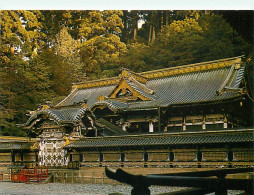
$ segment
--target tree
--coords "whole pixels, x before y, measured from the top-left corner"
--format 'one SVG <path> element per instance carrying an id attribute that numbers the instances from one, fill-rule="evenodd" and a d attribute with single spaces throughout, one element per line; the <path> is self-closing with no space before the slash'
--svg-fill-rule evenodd
<path id="1" fill-rule="evenodd" d="M 142 43 L 139 43 L 135 42 L 127 45 L 128 51 L 124 56 L 120 58 L 120 62 L 121 66 L 129 69 L 135 72 L 141 72 L 146 70 L 150 70 L 152 68 L 146 63 L 146 59 L 148 55 L 149 49 L 149 47 Z"/>
<path id="2" fill-rule="evenodd" d="M 8 57 L 10 61 L 10 55 L 14 55 L 14 49 L 17 48 L 15 52 L 20 54 L 22 57 L 26 56 L 30 56 L 35 48 L 40 48 L 45 43 L 41 40 L 44 36 L 45 38 L 45 34 L 41 32 L 42 24 L 37 19 L 42 16 L 40 11 L 1 11 L 1 34 L 1 57 L 6 61 Z"/>
<path id="3" fill-rule="evenodd" d="M 64 73 L 68 75 L 67 77 L 73 82 L 77 82 L 82 80 L 83 79 L 84 79 L 85 74 L 83 73 L 82 68 L 83 64 L 81 63 L 80 54 L 79 56 L 80 42 L 75 40 L 74 40 L 68 32 L 68 29 L 64 26 L 61 31 L 56 35 L 54 47 L 53 48 L 56 53 L 66 65 L 66 69 Z M 69 85 L 70 84 L 66 85 L 69 86 Z"/>
<path id="4" fill-rule="evenodd" d="M 197 16 L 186 17 L 184 20 L 175 20 L 169 25 L 163 28 L 161 32 L 159 33 L 155 42 L 151 46 L 149 55 L 146 63 L 154 65 L 154 68 L 175 66 L 185 64 L 213 60 L 235 56 L 243 54 L 250 47 L 238 36 L 239 40 L 237 44 L 234 43 L 232 37 L 232 29 L 229 25 L 220 15 L 216 15 L 208 12 L 209 13 L 202 13 Z"/>
<path id="5" fill-rule="evenodd" d="M 91 78 L 106 77 L 115 75 L 118 71 L 118 67 L 117 63 L 119 58 L 122 54 L 126 52 L 126 45 L 120 40 L 119 36 L 123 27 L 122 21 L 120 17 L 123 13 L 120 11 L 105 11 L 101 12 L 97 11 L 92 11 L 88 13 L 88 17 L 84 19 L 81 24 L 80 31 L 79 35 L 83 41 L 81 45 L 80 50 L 81 59 L 84 64 L 84 69 L 87 76 Z"/>

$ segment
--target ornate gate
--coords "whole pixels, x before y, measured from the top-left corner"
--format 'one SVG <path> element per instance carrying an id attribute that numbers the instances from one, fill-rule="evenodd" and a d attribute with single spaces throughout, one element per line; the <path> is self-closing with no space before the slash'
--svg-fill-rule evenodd
<path id="1" fill-rule="evenodd" d="M 60 166 L 66 166 L 67 164 L 67 152 L 66 150 L 62 148 L 65 144 L 65 140 L 63 139 L 64 135 L 63 131 L 58 127 L 60 126 L 54 126 L 48 125 L 50 126 L 44 125 L 43 131 L 41 135 L 41 139 L 39 145 L 40 150 L 39 153 L 39 164 L 45 166 L 55 166 L 53 167 Z"/>

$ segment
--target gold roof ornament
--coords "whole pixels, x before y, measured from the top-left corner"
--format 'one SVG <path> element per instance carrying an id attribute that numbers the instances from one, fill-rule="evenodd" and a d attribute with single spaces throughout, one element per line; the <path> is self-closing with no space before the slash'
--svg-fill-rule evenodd
<path id="1" fill-rule="evenodd" d="M 42 105 L 41 110 L 46 110 L 50 108 L 48 105 Z"/>
<path id="2" fill-rule="evenodd" d="M 100 101 L 105 101 L 107 98 L 105 96 L 101 96 L 101 95 L 97 97 L 97 100 Z"/>
<path id="3" fill-rule="evenodd" d="M 122 71 L 120 75 L 119 74 L 120 79 L 123 77 L 128 79 L 128 81 L 131 77 L 133 78 L 139 82 L 143 84 L 145 84 L 147 82 L 147 78 L 137 73 L 131 71 L 125 68 L 122 68 Z"/>
<path id="4" fill-rule="evenodd" d="M 30 148 L 31 151 L 38 150 L 39 150 L 39 143 L 37 142 L 35 142 L 34 145 L 33 144 Z"/>
<path id="5" fill-rule="evenodd" d="M 109 98 L 116 99 L 127 100 L 125 101 L 132 100 L 137 100 L 138 98 L 144 101 L 151 100 L 151 99 L 145 96 L 139 91 L 138 91 L 131 86 L 127 81 L 127 80 L 122 78 L 118 85 L 116 86 L 109 96 Z M 119 93 L 121 97 L 118 97 Z"/>
<path id="6" fill-rule="evenodd" d="M 36 113 L 36 111 L 28 111 L 30 116 L 31 115 L 32 115 Z"/>
<path id="7" fill-rule="evenodd" d="M 63 146 L 64 147 L 70 143 L 70 142 L 69 138 L 65 136 L 65 137 L 62 138 L 66 141 L 65 142 Z"/>
<path id="8" fill-rule="evenodd" d="M 88 108 L 88 105 L 85 103 L 84 103 L 80 106 L 83 108 Z"/>

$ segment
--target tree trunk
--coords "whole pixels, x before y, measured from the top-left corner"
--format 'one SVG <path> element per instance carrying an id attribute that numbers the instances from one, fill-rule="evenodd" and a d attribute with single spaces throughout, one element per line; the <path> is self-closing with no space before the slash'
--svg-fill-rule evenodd
<path id="1" fill-rule="evenodd" d="M 133 39 L 136 40 L 137 36 L 138 22 L 139 18 L 137 17 L 135 17 L 133 23 Z"/>
<path id="2" fill-rule="evenodd" d="M 154 42 L 156 37 L 155 32 L 155 27 L 153 25 L 153 31 L 152 38 L 152 42 Z"/>
<path id="3" fill-rule="evenodd" d="M 161 11 L 160 14 L 160 29 L 162 32 L 163 26 L 163 11 Z"/>
<path id="4" fill-rule="evenodd" d="M 126 42 L 127 42 L 128 37 L 127 39 L 127 33 L 128 23 L 127 19 L 128 15 L 127 17 L 128 11 L 124 10 L 123 13 L 123 22 L 124 26 L 123 33 L 123 41 Z"/>
<path id="5" fill-rule="evenodd" d="M 168 25 L 168 11 L 166 11 L 165 24 L 167 27 Z"/>
<path id="6" fill-rule="evenodd" d="M 149 34 L 149 35 L 148 39 L 149 37 L 148 42 L 150 43 L 151 42 L 152 32 L 152 25 L 150 25 Z"/>
<path id="7" fill-rule="evenodd" d="M 137 30 L 136 26 L 133 30 L 133 39 L 136 40 L 137 34 Z"/>

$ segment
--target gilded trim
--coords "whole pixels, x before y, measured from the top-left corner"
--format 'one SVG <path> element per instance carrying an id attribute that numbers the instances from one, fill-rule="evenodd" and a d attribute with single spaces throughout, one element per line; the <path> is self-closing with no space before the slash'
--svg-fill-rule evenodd
<path id="1" fill-rule="evenodd" d="M 204 71 L 216 69 L 227 67 L 234 65 L 235 65 L 235 69 L 239 69 L 241 65 L 241 57 L 237 57 L 233 58 L 230 58 L 221 60 L 206 62 L 193 64 L 175 67 L 157 70 L 140 73 L 143 76 L 149 79 L 161 78 L 162 77 L 172 76 L 189 73 L 201 71 Z"/>
<path id="2" fill-rule="evenodd" d="M 97 87 L 105 86 L 114 85 L 118 83 L 120 79 L 118 77 L 114 77 L 112 78 L 103 79 L 97 80 L 88 81 L 85 83 L 77 83 L 72 86 L 73 89 L 77 88 L 78 89 L 92 88 Z"/>
<path id="3" fill-rule="evenodd" d="M 241 66 L 241 57 L 243 57 L 244 56 L 240 56 L 236 57 L 211 61 L 205 62 L 186 65 L 156 70 L 139 73 L 135 73 L 129 70 L 124 68 L 122 69 L 122 73 L 117 77 L 108 78 L 96 80 L 88 81 L 80 83 L 75 83 L 72 87 L 74 92 L 77 89 L 81 89 L 99 87 L 113 85 L 115 85 L 119 83 L 122 77 L 126 77 L 127 79 L 131 76 L 138 81 L 144 84 L 146 83 L 148 79 L 153 79 L 165 77 L 191 73 L 195 72 L 204 71 L 222 68 L 231 66 L 235 63 L 235 69 L 239 69 Z M 66 101 L 67 100 L 63 100 L 59 105 L 60 105 Z"/>
<path id="4" fill-rule="evenodd" d="M 122 79 L 118 86 L 115 88 L 109 96 L 109 98 L 115 99 L 119 99 L 116 97 L 118 92 L 121 90 L 123 90 L 125 93 L 127 88 L 128 89 L 132 92 L 133 96 L 132 96 L 131 100 L 137 100 L 137 98 L 141 98 L 139 99 L 146 101 L 146 100 L 150 100 L 150 99 L 144 96 L 131 87 L 126 81 L 125 79 Z M 129 100 L 130 96 L 129 98 L 126 99 Z M 125 99 L 124 96 L 123 99 Z"/>

